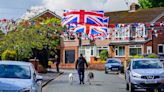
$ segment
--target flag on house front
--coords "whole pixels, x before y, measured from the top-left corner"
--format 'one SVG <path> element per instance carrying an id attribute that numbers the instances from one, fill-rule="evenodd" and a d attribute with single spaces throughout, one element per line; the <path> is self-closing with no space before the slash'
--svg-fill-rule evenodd
<path id="1" fill-rule="evenodd" d="M 63 16 L 62 20 L 62 24 L 63 26 L 66 25 L 73 23 L 80 24 L 89 24 L 97 26 L 103 26 L 104 24 L 103 25 L 104 21 L 104 12 L 102 11 L 92 11 L 78 10 L 65 10 Z"/>

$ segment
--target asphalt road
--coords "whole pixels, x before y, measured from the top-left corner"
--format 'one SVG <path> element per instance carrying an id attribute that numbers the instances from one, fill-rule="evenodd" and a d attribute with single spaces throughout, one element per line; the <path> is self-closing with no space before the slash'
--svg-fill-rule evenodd
<path id="1" fill-rule="evenodd" d="M 91 85 L 90 86 L 86 80 L 84 85 L 79 85 L 78 76 L 76 71 L 70 70 L 64 70 L 64 74 L 63 74 L 54 80 L 52 81 L 47 85 L 43 88 L 43 92 L 127 92 L 125 88 L 125 83 L 124 79 L 119 76 L 120 75 L 112 74 L 106 74 L 102 71 L 99 71 L 89 70 L 84 73 L 87 75 L 89 71 L 92 71 L 94 73 L 95 77 L 95 79 L 93 80 Z M 69 73 L 73 73 L 75 78 L 75 79 L 72 85 L 69 83 L 68 78 Z"/>

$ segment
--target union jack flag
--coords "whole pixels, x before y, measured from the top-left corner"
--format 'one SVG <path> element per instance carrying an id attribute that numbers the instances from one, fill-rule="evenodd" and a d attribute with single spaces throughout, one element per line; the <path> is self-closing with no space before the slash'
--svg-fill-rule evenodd
<path id="1" fill-rule="evenodd" d="M 97 37 L 97 36 L 102 37 L 106 37 L 107 35 L 107 31 L 109 30 L 105 27 L 96 26 L 88 25 L 77 25 L 77 27 L 76 27 L 72 30 L 69 31 L 71 32 L 80 33 L 84 33 L 88 35 L 88 36 L 92 36 Z"/>
<path id="2" fill-rule="evenodd" d="M 104 16 L 104 12 L 102 11 L 92 11 L 78 10 L 65 10 L 63 16 L 62 20 L 62 24 L 63 26 L 66 25 L 73 23 L 80 24 L 89 24 L 97 26 L 101 26 L 105 25 L 103 24 L 104 18 L 103 20 Z"/>
<path id="3" fill-rule="evenodd" d="M 104 17 L 104 18 L 103 22 L 105 27 L 108 27 L 109 17 Z"/>

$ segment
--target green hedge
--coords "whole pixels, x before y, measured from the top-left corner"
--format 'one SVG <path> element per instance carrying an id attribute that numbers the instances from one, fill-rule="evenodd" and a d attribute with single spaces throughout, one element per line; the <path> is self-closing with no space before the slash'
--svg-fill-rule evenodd
<path id="1" fill-rule="evenodd" d="M 146 57 L 151 58 L 157 58 L 159 57 L 155 54 L 150 54 Z"/>
<path id="2" fill-rule="evenodd" d="M 2 53 L 1 58 L 3 60 L 16 60 L 16 51 L 12 50 L 6 50 Z"/>

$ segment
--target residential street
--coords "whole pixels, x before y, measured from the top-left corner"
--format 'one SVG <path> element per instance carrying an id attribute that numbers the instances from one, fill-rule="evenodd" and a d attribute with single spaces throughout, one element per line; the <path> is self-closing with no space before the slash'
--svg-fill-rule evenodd
<path id="1" fill-rule="evenodd" d="M 84 73 L 86 74 L 85 77 L 87 75 L 89 71 L 90 71 L 94 72 L 95 76 L 95 78 L 92 82 L 92 85 L 89 85 L 86 81 L 84 85 L 79 85 L 78 79 L 78 75 L 77 75 L 76 71 L 70 70 L 64 70 L 64 74 L 63 74 L 56 79 L 51 82 L 43 88 L 43 92 L 127 92 L 125 88 L 126 84 L 125 86 L 125 80 L 124 82 L 123 78 L 119 77 L 119 75 L 113 74 L 105 74 L 104 71 L 101 71 L 89 70 Z M 75 80 L 72 85 L 69 84 L 68 77 L 69 73 L 73 73 L 75 76 Z M 86 80 L 86 77 L 85 78 Z"/>

